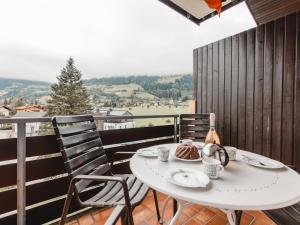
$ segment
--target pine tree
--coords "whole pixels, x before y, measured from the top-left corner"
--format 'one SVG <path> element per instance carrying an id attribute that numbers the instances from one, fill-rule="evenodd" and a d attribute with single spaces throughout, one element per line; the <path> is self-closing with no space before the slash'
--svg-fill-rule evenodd
<path id="1" fill-rule="evenodd" d="M 51 86 L 52 93 L 51 94 L 51 100 L 48 101 L 48 114 L 52 116 L 53 115 L 74 115 L 85 114 L 90 113 L 91 107 L 88 93 L 82 82 L 81 78 L 81 74 L 79 70 L 75 67 L 73 58 L 69 58 L 65 67 L 61 70 L 61 74 L 57 77 L 58 83 Z"/>

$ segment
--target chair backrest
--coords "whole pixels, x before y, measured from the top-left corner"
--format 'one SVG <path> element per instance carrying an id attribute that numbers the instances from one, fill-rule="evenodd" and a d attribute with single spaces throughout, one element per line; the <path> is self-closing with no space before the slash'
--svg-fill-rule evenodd
<path id="1" fill-rule="evenodd" d="M 97 132 L 93 116 L 87 115 L 82 115 L 78 116 L 56 116 L 52 118 L 52 122 L 66 169 L 70 179 L 78 175 L 103 175 L 108 173 L 111 174 L 111 169 L 100 138 L 98 131 Z M 76 190 L 78 194 L 89 185 L 93 181 L 82 180 L 76 183 Z"/>
<path id="2" fill-rule="evenodd" d="M 180 140 L 185 139 L 190 139 L 196 141 L 204 141 L 205 138 L 208 132 L 210 127 L 209 114 L 182 114 L 180 115 L 179 128 L 179 136 Z"/>

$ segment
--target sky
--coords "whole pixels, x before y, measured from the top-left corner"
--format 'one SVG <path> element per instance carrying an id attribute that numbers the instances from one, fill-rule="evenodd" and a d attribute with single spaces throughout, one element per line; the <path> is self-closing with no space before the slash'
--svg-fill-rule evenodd
<path id="1" fill-rule="evenodd" d="M 255 27 L 255 23 L 245 4 L 242 3 L 207 21 L 198 26 L 189 20 L 157 0 L 25 0 L 0 0 L 0 77 L 37 80 L 54 82 L 69 57 L 73 57 L 76 65 L 85 79 L 109 76 L 144 75 L 165 75 L 192 72 L 192 51 L 196 48 L 251 28 Z"/>

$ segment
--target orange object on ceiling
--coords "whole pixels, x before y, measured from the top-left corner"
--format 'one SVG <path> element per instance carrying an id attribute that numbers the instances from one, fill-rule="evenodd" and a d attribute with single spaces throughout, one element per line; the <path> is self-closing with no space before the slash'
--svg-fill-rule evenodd
<path id="1" fill-rule="evenodd" d="M 222 0 L 205 0 L 205 1 L 207 4 L 211 9 L 215 9 L 218 13 L 220 15 L 222 7 Z"/>

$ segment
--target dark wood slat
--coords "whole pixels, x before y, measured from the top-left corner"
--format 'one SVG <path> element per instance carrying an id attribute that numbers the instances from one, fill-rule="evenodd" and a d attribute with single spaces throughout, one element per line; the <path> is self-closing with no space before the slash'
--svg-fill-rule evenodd
<path id="1" fill-rule="evenodd" d="M 293 124 L 294 90 L 295 65 L 295 55 L 296 33 L 296 14 L 292 14 L 286 17 L 286 25 L 287 23 L 285 34 L 286 39 L 285 40 L 284 65 L 283 93 L 283 106 L 282 117 L 283 121 L 282 126 L 282 150 L 284 154 L 282 156 L 282 161 L 287 164 L 291 164 L 293 161 L 292 156 L 293 158 Z"/>
<path id="2" fill-rule="evenodd" d="M 265 33 L 265 41 L 264 46 L 265 44 L 264 53 L 264 77 L 263 100 L 263 151 L 262 151 L 264 155 L 270 157 L 271 155 L 271 132 L 272 110 L 272 85 L 273 69 L 274 47 L 274 23 L 268 23 L 270 24 L 266 24 Z"/>
<path id="3" fill-rule="evenodd" d="M 231 92 L 232 90 L 231 97 L 231 135 L 230 139 L 231 141 L 231 145 L 237 147 L 238 141 L 238 91 L 239 85 L 238 87 L 239 73 L 239 66 L 238 68 L 239 62 L 239 56 L 238 58 L 239 52 L 239 40 L 238 35 L 236 35 L 232 37 L 232 78 L 231 83 L 232 81 Z"/>
<path id="4" fill-rule="evenodd" d="M 198 49 L 197 60 L 197 79 L 197 92 L 196 96 L 197 104 L 197 109 L 196 113 L 202 113 L 202 85 L 203 87 L 202 80 L 203 57 L 203 52 L 202 48 L 200 48 Z"/>
<path id="5" fill-rule="evenodd" d="M 237 144 L 238 148 L 243 149 L 245 149 L 246 137 L 246 128 L 245 130 L 246 124 L 246 90 L 247 70 L 246 72 L 247 64 L 247 34 L 248 33 L 244 32 L 240 34 L 239 35 L 239 50 L 238 59 L 239 57 L 238 63 L 239 61 L 238 70 L 238 122 L 238 139 Z"/>
<path id="6" fill-rule="evenodd" d="M 108 173 L 111 175 L 111 166 L 110 168 L 109 164 L 105 164 L 98 167 L 94 170 L 87 174 L 90 175 L 104 175 Z M 89 186 L 89 185 L 94 182 L 91 180 L 79 180 L 75 185 L 79 193 Z"/>
<path id="7" fill-rule="evenodd" d="M 17 175 L 16 164 L 7 164 L 9 165 L 4 165 L 0 166 L 0 178 L 1 176 L 0 183 L 0 188 L 8 186 L 15 185 L 17 182 Z"/>
<path id="8" fill-rule="evenodd" d="M 26 146 L 26 156 L 28 157 L 42 155 L 51 154 L 60 152 L 59 149 L 57 141 L 55 135 L 48 135 L 44 136 L 41 136 L 27 137 L 26 140 L 27 141 Z"/>
<path id="9" fill-rule="evenodd" d="M 85 131 L 92 130 L 96 130 L 96 125 L 93 123 L 86 123 L 88 124 L 83 124 L 71 126 L 62 126 L 58 127 L 59 131 L 62 134 L 60 135 L 74 134 Z"/>
<path id="10" fill-rule="evenodd" d="M 183 131 L 201 131 L 208 132 L 210 128 L 210 126 L 180 126 L 180 130 Z"/>
<path id="11" fill-rule="evenodd" d="M 219 84 L 218 86 L 219 80 L 219 66 L 218 58 L 219 60 L 219 49 L 218 42 L 214 42 L 216 43 L 213 43 L 213 54 L 212 59 L 213 57 L 213 63 L 212 67 L 213 71 L 212 73 L 213 79 L 212 77 L 213 82 L 212 87 L 212 112 L 214 112 L 215 113 L 217 118 L 219 117 L 218 112 L 218 106 L 219 88 Z M 216 120 L 216 126 L 218 129 L 218 120 Z"/>
<path id="12" fill-rule="evenodd" d="M 207 106 L 207 87 L 208 77 L 207 73 L 208 67 L 207 68 L 208 58 L 208 48 L 209 47 L 205 46 L 203 47 L 202 48 L 202 53 L 203 51 L 202 58 L 203 62 L 202 67 L 202 105 L 202 113 L 208 113 Z"/>
<path id="13" fill-rule="evenodd" d="M 180 123 L 182 125 L 208 125 L 209 127 L 209 119 L 205 120 L 203 119 L 199 120 L 200 119 L 196 120 L 181 120 Z"/>
<path id="14" fill-rule="evenodd" d="M 232 43 L 231 41 L 231 37 L 225 39 L 225 91 L 224 110 L 224 145 L 231 145 L 230 141 L 231 123 L 231 61 L 232 63 L 231 56 L 231 47 Z"/>
<path id="15" fill-rule="evenodd" d="M 17 146 L 17 142 L 16 138 L 12 138 L 8 139 L 0 139 L 0 147 L 1 145 L 0 152 L 0 161 L 11 160 L 16 159 L 17 157 L 17 150 L 16 152 Z"/>
<path id="16" fill-rule="evenodd" d="M 117 144 L 122 143 L 134 141 L 144 140 L 149 139 L 163 137 L 170 136 L 174 135 L 174 129 L 173 125 L 165 125 L 163 126 L 156 126 L 152 127 L 136 128 L 124 129 L 114 130 L 100 131 L 100 134 L 103 145 Z"/>
<path id="17" fill-rule="evenodd" d="M 190 119 L 188 118 L 193 119 L 202 119 L 204 121 L 208 121 L 209 123 L 209 114 L 181 114 L 180 117 L 182 119 Z"/>
<path id="18" fill-rule="evenodd" d="M 85 164 L 77 169 L 73 171 L 71 175 L 74 177 L 78 175 L 88 174 L 93 170 L 99 166 L 106 163 L 107 162 L 107 158 L 106 155 L 102 155 L 102 156 L 95 159 L 90 162 Z M 107 171 L 102 172 L 104 173 Z"/>
<path id="19" fill-rule="evenodd" d="M 71 169 L 73 169 L 81 165 L 86 163 L 91 160 L 104 154 L 104 152 L 103 147 L 97 147 L 93 149 L 72 159 L 68 161 L 67 162 Z"/>
<path id="20" fill-rule="evenodd" d="M 213 112 L 213 49 L 212 44 L 209 44 L 208 46 L 207 63 L 207 112 L 209 113 Z"/>
<path id="21" fill-rule="evenodd" d="M 207 132 L 206 131 L 190 132 L 183 131 L 182 133 L 181 131 L 181 136 L 183 139 L 186 138 L 190 137 L 199 138 L 205 138 L 207 134 Z"/>
<path id="22" fill-rule="evenodd" d="M 255 57 L 255 91 L 254 95 L 255 99 L 254 108 L 254 152 L 260 154 L 262 153 L 262 120 L 263 114 L 262 116 L 263 108 L 263 87 L 264 65 L 264 43 L 265 27 L 261 26 L 257 28 L 256 35 Z"/>
<path id="23" fill-rule="evenodd" d="M 246 150 L 251 151 L 253 151 L 254 127 L 254 91 L 255 69 L 255 39 L 256 33 L 255 35 L 255 30 L 251 29 L 253 30 L 247 31 L 247 50 L 246 48 L 247 54 L 247 79 L 246 83 L 247 87 L 246 94 L 246 127 L 246 141 L 245 146 Z"/>
<path id="24" fill-rule="evenodd" d="M 64 146 L 71 146 L 77 144 L 78 144 L 94 139 L 99 138 L 99 134 L 98 131 L 94 131 L 92 132 L 84 133 L 71 136 L 65 137 L 61 139 Z"/>
<path id="25" fill-rule="evenodd" d="M 71 157 L 80 153 L 84 151 L 86 151 L 92 148 L 98 147 L 103 145 L 100 139 L 98 138 L 93 140 L 92 140 L 79 145 L 74 146 L 65 150 L 65 153 L 67 157 Z"/>
<path id="26" fill-rule="evenodd" d="M 90 115 L 80 115 L 78 116 L 59 116 L 55 117 L 55 120 L 57 124 L 73 123 L 77 123 L 81 122 L 92 121 L 90 122 L 94 121 L 94 118 Z"/>
<path id="27" fill-rule="evenodd" d="M 173 138 L 168 138 L 166 139 L 156 140 L 139 143 L 125 145 L 107 148 L 105 150 L 110 163 L 113 158 L 113 154 L 116 152 L 128 152 L 126 151 L 132 152 L 136 152 L 138 149 L 148 147 L 155 145 L 170 143 L 174 142 L 173 141 Z M 130 154 L 124 154 L 116 156 L 114 158 L 115 161 L 127 159 L 131 158 L 133 156 Z"/>
<path id="28" fill-rule="evenodd" d="M 112 169 L 112 172 L 115 174 L 130 174 L 132 173 L 130 167 L 129 162 L 122 162 L 124 163 L 115 164 Z"/>
<path id="29" fill-rule="evenodd" d="M 26 205 L 30 205 L 51 199 L 60 196 L 65 195 L 67 192 L 69 183 L 69 179 L 67 177 L 63 177 L 63 178 L 56 179 L 54 180 L 50 180 L 43 182 L 27 186 L 26 189 Z M 16 188 L 11 190 L 5 191 L 4 192 L 0 192 L 0 202 L 5 202 L 5 204 L 0 204 L 0 214 L 14 210 L 17 208 L 17 192 Z"/>
<path id="30" fill-rule="evenodd" d="M 283 71 L 284 53 L 283 55 L 284 49 L 284 41 L 285 19 L 283 18 L 275 21 L 275 35 L 274 33 L 275 38 L 274 61 L 273 87 L 272 114 L 272 157 L 277 160 L 281 160 L 281 150 L 282 136 L 281 138 L 282 130 L 282 101 Z"/>
<path id="31" fill-rule="evenodd" d="M 198 84 L 198 49 L 194 49 L 193 52 L 193 99 L 197 100 L 197 92 L 198 92 L 197 90 L 199 85 Z"/>
<path id="32" fill-rule="evenodd" d="M 294 158 L 293 156 L 294 162 L 294 164 L 297 168 L 299 172 L 300 170 L 300 152 L 298 146 L 300 146 L 300 12 L 298 12 L 297 17 L 297 32 L 296 41 L 297 39 L 296 48 L 296 57 L 297 55 L 296 62 L 296 69 L 295 76 L 296 74 L 295 81 L 295 99 L 294 118 Z"/>
<path id="33" fill-rule="evenodd" d="M 218 126 L 217 130 L 218 130 L 221 140 L 222 144 L 223 143 L 224 137 L 224 106 L 225 86 L 225 43 L 224 39 L 219 41 L 219 61 L 218 59 L 219 65 L 219 72 L 218 77 L 219 75 L 218 87 L 219 91 L 218 102 L 218 112 L 217 116 Z"/>

